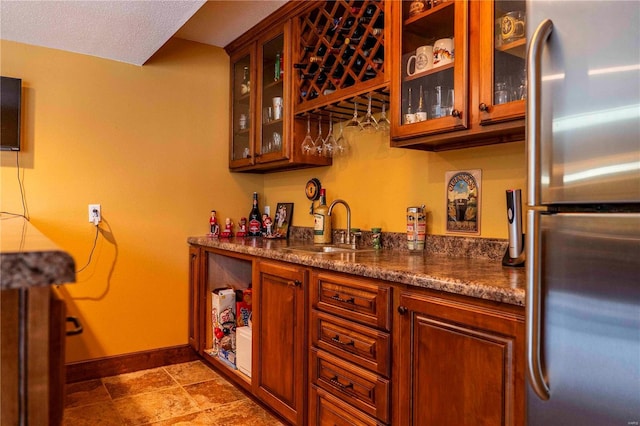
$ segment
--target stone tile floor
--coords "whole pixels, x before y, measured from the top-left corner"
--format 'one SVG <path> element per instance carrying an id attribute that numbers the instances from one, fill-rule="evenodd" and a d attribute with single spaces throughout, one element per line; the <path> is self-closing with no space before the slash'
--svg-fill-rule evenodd
<path id="1" fill-rule="evenodd" d="M 268 426 L 283 425 L 278 419 L 254 402 L 220 375 L 199 361 L 173 365 L 77 383 L 67 384 L 63 426 L 122 426 L 145 425 L 161 426 L 178 425 L 205 425 L 210 426 L 221 425 L 245 425 Z"/>

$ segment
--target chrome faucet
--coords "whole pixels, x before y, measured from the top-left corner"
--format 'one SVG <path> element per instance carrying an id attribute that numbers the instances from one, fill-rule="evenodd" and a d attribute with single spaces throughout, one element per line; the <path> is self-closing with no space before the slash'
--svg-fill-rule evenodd
<path id="1" fill-rule="evenodd" d="M 336 199 L 329 206 L 327 215 L 331 216 L 333 209 L 336 204 L 342 204 L 346 207 L 347 217 L 346 242 L 345 239 L 345 233 L 342 233 L 340 240 L 338 244 L 347 245 L 353 249 L 357 249 L 359 244 L 359 238 L 361 235 L 361 233 L 351 233 L 351 210 L 347 202 L 341 199 Z"/>

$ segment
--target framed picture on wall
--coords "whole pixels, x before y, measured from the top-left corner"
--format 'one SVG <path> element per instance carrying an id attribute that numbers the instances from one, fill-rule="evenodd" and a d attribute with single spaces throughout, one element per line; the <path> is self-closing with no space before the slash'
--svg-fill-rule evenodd
<path id="1" fill-rule="evenodd" d="M 274 238 L 288 238 L 289 234 L 289 229 L 291 225 L 294 203 L 277 203 L 276 213 L 275 214 L 274 221 L 275 229 L 274 234 Z"/>
<path id="2" fill-rule="evenodd" d="M 449 171 L 445 173 L 446 193 L 446 232 L 453 233 L 480 234 L 480 223 L 481 177 L 481 169 L 465 171 Z"/>

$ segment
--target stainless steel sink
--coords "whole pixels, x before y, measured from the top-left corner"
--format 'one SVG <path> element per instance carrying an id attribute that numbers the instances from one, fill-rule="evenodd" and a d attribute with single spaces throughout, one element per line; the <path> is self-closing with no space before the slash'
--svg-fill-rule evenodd
<path id="1" fill-rule="evenodd" d="M 283 249 L 285 250 L 295 252 L 302 252 L 318 254 L 333 253 L 353 253 L 369 251 L 374 250 L 371 248 L 354 249 L 349 247 L 344 247 L 332 245 L 304 245 L 302 246 L 297 246 L 287 247 Z"/>

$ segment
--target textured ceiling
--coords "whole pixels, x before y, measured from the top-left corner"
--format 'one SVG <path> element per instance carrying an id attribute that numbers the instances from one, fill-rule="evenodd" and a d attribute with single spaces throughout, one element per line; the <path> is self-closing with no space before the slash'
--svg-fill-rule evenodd
<path id="1" fill-rule="evenodd" d="M 74 52 L 139 65 L 143 64 L 172 36 L 223 47 L 286 2 L 273 0 L 256 1 L 154 0 L 66 0 L 60 1 L 0 0 L 0 38 L 23 43 Z"/>

